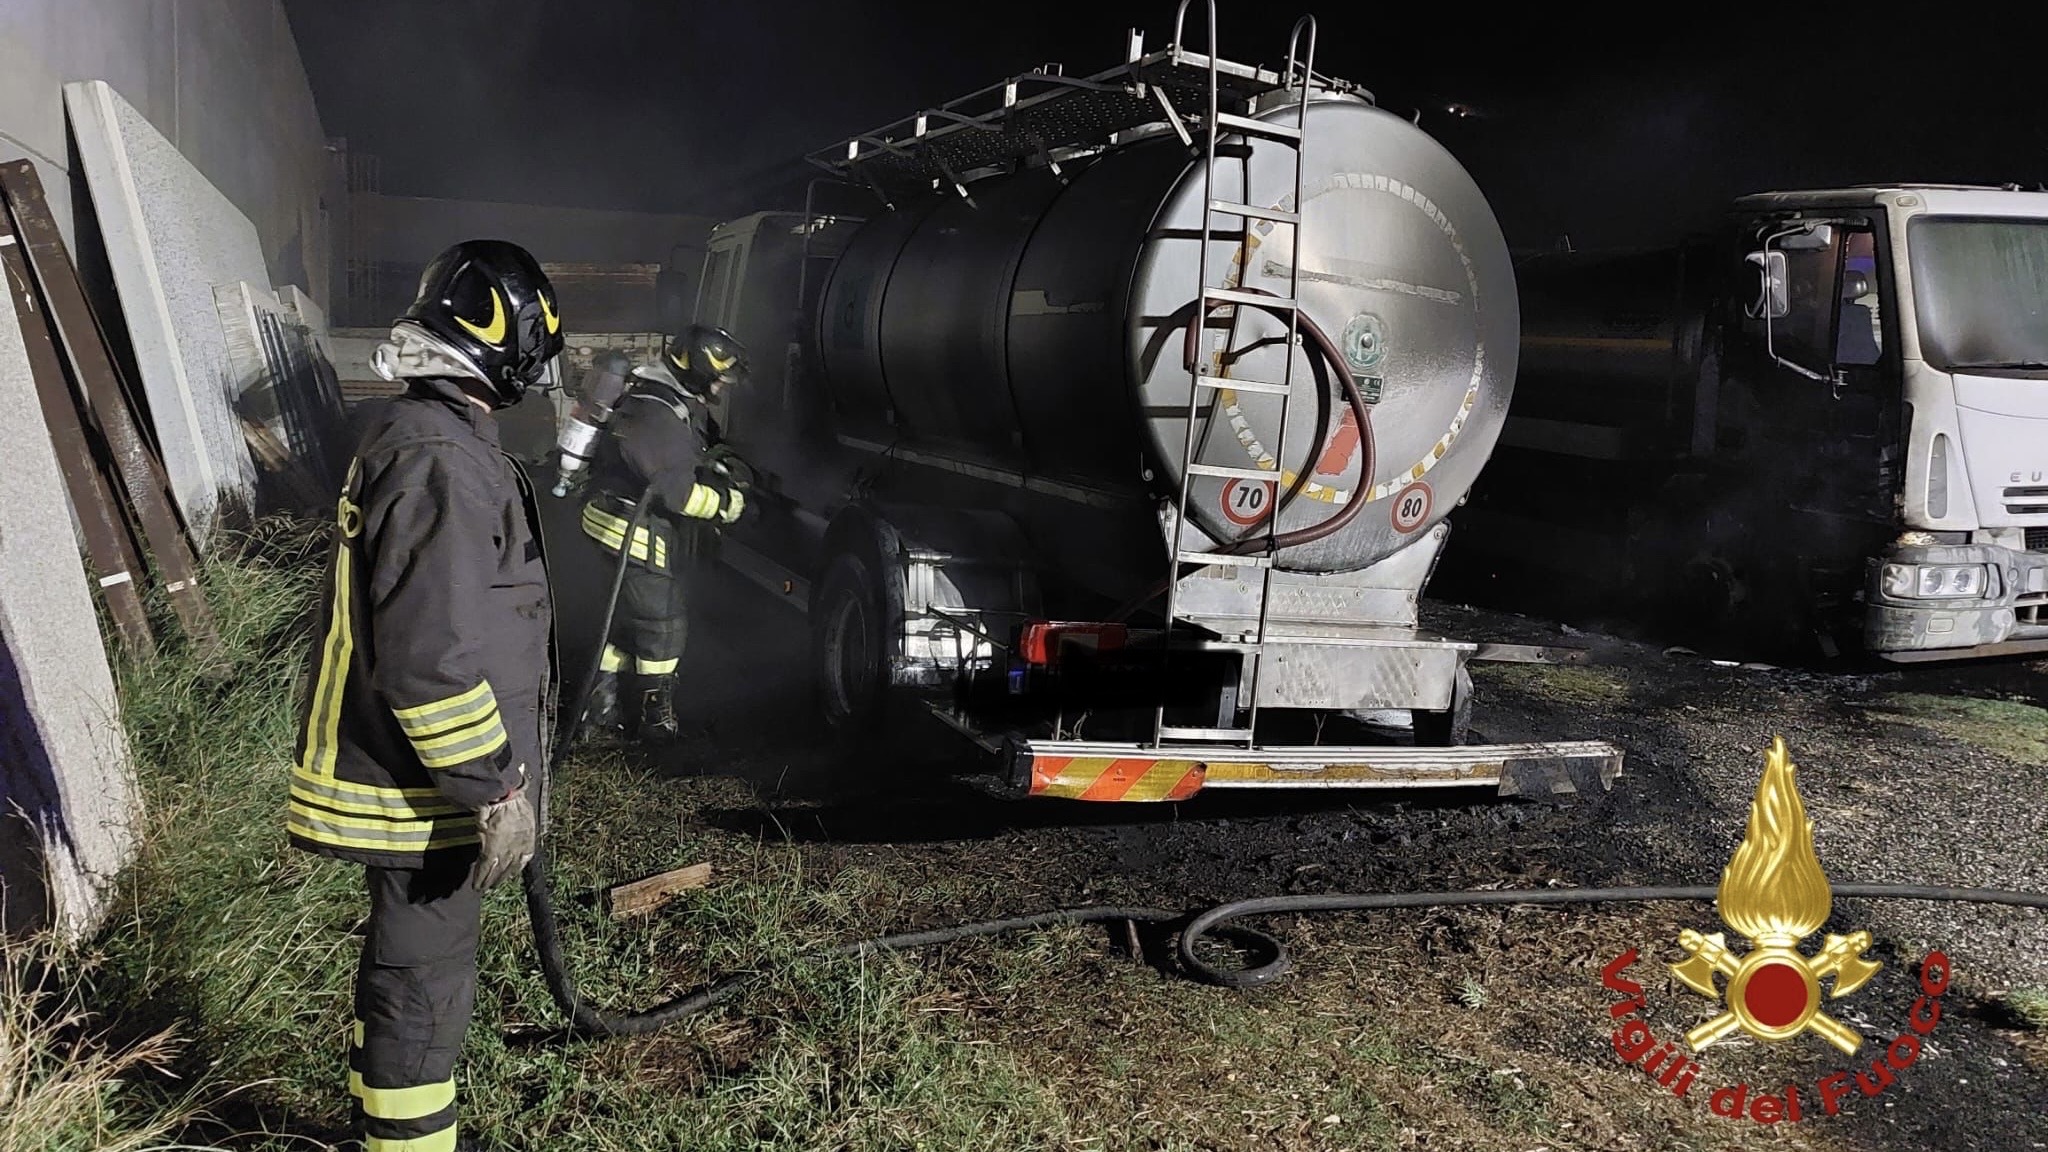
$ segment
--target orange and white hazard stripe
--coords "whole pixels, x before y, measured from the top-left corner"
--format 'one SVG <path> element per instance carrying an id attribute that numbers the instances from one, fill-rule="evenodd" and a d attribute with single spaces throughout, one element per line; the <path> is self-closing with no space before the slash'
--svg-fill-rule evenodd
<path id="1" fill-rule="evenodd" d="M 1203 789 L 1340 788 L 1388 789 L 1487 786 L 1519 790 L 1529 787 L 1513 770 L 1562 769 L 1571 761 L 1598 773 L 1604 788 L 1620 773 L 1623 754 L 1619 747 L 1601 740 L 1436 747 L 1390 746 L 1331 746 L 1213 749 L 1207 759 L 1189 759 L 1186 748 L 1162 749 L 1130 744 L 1083 741 L 1020 741 L 1015 747 L 1017 777 L 1031 796 L 1110 802 L 1185 801 Z M 1542 783 L 1551 777 L 1541 773 L 1528 778 Z"/>
<path id="2" fill-rule="evenodd" d="M 1200 762 L 1178 759 L 1041 755 L 1033 756 L 1030 795 L 1094 801 L 1130 802 L 1186 800 L 1202 787 L 1204 772 Z"/>

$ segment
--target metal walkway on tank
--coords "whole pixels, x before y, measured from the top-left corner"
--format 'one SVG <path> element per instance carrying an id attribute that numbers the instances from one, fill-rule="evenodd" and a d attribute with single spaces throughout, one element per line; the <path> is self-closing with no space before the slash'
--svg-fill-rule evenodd
<path id="1" fill-rule="evenodd" d="M 1059 65 L 1047 65 L 812 153 L 809 162 L 844 178 L 866 184 L 892 208 L 903 200 L 949 188 L 964 198 L 972 181 L 1034 163 L 1053 165 L 1108 145 L 1117 134 L 1165 121 L 1189 148 L 1198 148 L 1195 133 L 1206 127 L 1181 110 L 1209 107 L 1213 81 L 1220 130 L 1274 136 L 1277 126 L 1248 116 L 1251 100 L 1287 87 L 1287 74 L 1188 51 L 1182 44 L 1183 3 L 1171 46 L 1147 54 L 1142 31 L 1129 32 L 1126 63 L 1085 78 L 1067 77 Z M 1371 93 L 1350 82 L 1310 73 L 1315 87 L 1372 100 Z"/>

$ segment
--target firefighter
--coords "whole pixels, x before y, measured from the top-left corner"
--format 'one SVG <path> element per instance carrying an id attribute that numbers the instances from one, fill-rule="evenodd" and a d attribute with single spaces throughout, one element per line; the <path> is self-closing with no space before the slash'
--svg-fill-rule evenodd
<path id="1" fill-rule="evenodd" d="M 348 1060 L 354 1114 L 369 1152 L 457 1148 L 454 1069 L 476 995 L 480 894 L 518 873 L 536 849 L 552 675 L 552 613 L 532 491 L 518 465 L 502 452 L 495 413 L 519 401 L 563 345 L 555 292 L 529 252 L 504 241 L 473 240 L 451 247 L 427 267 L 415 300 L 374 355 L 378 374 L 406 386 L 366 427 L 344 481 L 288 805 L 289 841 L 302 850 L 364 865 L 370 907 L 356 980 Z"/>
<path id="2" fill-rule="evenodd" d="M 591 465 L 589 482 L 597 493 L 582 509 L 582 528 L 615 563 L 640 495 L 654 481 L 654 504 L 634 538 L 611 634 L 606 639 L 587 715 L 591 724 L 603 730 L 623 727 L 618 677 L 629 668 L 639 681 L 635 735 L 648 743 L 669 744 L 680 735 L 672 691 L 687 631 L 683 573 L 688 552 L 680 519 L 731 525 L 745 512 L 744 484 L 713 446 L 709 405 L 723 390 L 744 380 L 748 368 L 742 345 L 723 329 L 695 324 L 668 342 L 660 362 L 634 369 Z"/>

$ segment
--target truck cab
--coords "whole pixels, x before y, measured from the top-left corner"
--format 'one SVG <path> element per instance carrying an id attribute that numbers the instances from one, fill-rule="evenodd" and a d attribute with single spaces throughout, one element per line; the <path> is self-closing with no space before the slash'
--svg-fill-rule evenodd
<path id="1" fill-rule="evenodd" d="M 1525 253 L 1515 267 L 1522 319 L 1520 368 L 1499 448 L 1457 520 L 1437 587 L 1482 603 L 1654 630 L 1667 639 L 1741 655 L 1803 655 L 1857 649 L 1890 661 L 1960 659 L 2048 649 L 2048 193 L 1972 187 L 1900 185 L 1765 193 L 1737 199 L 1718 233 L 1659 251 Z"/>
<path id="2" fill-rule="evenodd" d="M 1811 512 L 1803 531 L 1823 534 L 1883 532 L 1870 546 L 1862 575 L 1862 636 L 1865 649 L 1890 660 L 1911 661 L 2048 649 L 2048 193 L 1959 186 L 1904 185 L 1749 196 L 1735 205 L 1751 247 L 1743 265 L 1749 289 L 1735 323 L 1744 337 L 1725 346 L 1728 372 L 1748 378 L 1749 419 L 1727 427 L 1752 467 L 1786 469 L 1792 507 Z"/>

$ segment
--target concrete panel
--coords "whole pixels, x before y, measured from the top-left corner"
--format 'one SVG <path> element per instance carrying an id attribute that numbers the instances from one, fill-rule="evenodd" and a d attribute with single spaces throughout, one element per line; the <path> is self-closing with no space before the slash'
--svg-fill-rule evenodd
<path id="1" fill-rule="evenodd" d="M 284 310 L 277 296 L 261 286 L 242 281 L 214 286 L 213 296 L 220 323 L 233 393 L 240 402 L 236 411 L 246 419 L 251 415 L 247 402 L 252 392 L 266 392 L 271 384 L 271 366 L 264 347 L 259 318 L 260 313 L 279 314 Z M 274 411 L 275 404 L 266 404 L 266 408 Z"/>
<path id="2" fill-rule="evenodd" d="M 0 721 L 0 899 L 5 899 L 9 929 L 49 923 L 73 941 L 93 931 L 103 914 L 110 882 L 132 856 L 139 809 L 125 736 L 118 723 L 118 703 L 49 431 L 42 417 L 11 296 L 0 292 L 0 410 L 11 414 L 0 429 L 0 565 Z"/>
<path id="3" fill-rule="evenodd" d="M 294 322 L 307 327 L 325 352 L 328 326 L 325 310 L 304 291 L 295 285 L 287 285 L 278 290 L 278 297 L 286 313 L 291 316 Z"/>
<path id="4" fill-rule="evenodd" d="M 62 89 L 69 81 L 104 80 L 134 105 L 255 223 L 269 269 L 266 284 L 299 283 L 325 305 L 332 278 L 330 207 L 345 200 L 289 25 L 277 0 L 0 0 L 0 158 L 31 158 L 38 166 L 66 241 L 76 254 L 81 239 L 67 188 L 75 158 L 70 154 Z M 74 207 L 90 212 L 81 195 Z"/>
<path id="5" fill-rule="evenodd" d="M 256 472 L 235 413 L 238 385 L 229 359 L 213 294 L 214 286 L 241 281 L 269 283 L 261 245 L 253 225 L 146 119 L 107 84 L 95 81 L 66 85 L 64 94 L 172 490 L 199 545 L 205 544 L 222 500 L 252 502 Z"/>
<path id="6" fill-rule="evenodd" d="M 245 281 L 216 287 L 215 300 L 238 393 L 237 412 L 259 465 L 258 511 L 287 509 L 313 515 L 330 506 L 332 489 L 338 484 L 345 420 L 334 370 L 314 329 L 297 321 L 298 310 L 287 306 L 280 296 Z M 305 296 L 294 289 L 287 294 L 301 306 L 312 307 Z"/>

